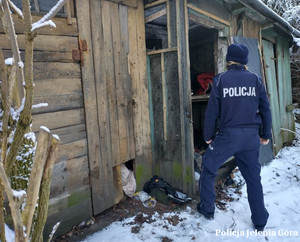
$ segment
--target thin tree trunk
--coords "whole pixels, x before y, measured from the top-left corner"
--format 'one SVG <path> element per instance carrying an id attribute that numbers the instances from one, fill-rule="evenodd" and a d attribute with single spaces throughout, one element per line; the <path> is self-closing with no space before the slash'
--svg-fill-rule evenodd
<path id="1" fill-rule="evenodd" d="M 0 185 L 0 239 L 1 241 L 5 241 L 5 229 L 4 212 L 4 188 L 1 182 Z"/>
<path id="2" fill-rule="evenodd" d="M 50 190 L 51 182 L 53 171 L 53 167 L 58 155 L 58 149 L 59 141 L 57 138 L 53 137 L 51 141 L 51 144 L 48 153 L 44 170 L 40 191 L 37 218 L 34 224 L 34 231 L 31 239 L 32 239 L 33 242 L 37 241 L 38 242 L 42 242 L 43 240 L 43 232 L 45 224 L 47 219 L 48 213 L 48 209 Z"/>
<path id="3" fill-rule="evenodd" d="M 2 107 L 4 112 L 2 122 L 2 141 L 1 154 L 1 158 L 0 162 L 4 161 L 6 156 L 7 142 L 7 128 L 8 118 L 6 118 L 7 114 L 7 104 L 6 106 L 7 100 L 7 74 L 2 49 L 0 49 L 0 71 L 2 83 L 1 84 L 1 95 Z M 4 217 L 4 188 L 1 182 L 0 184 L 0 235 L 0 239 L 1 241 L 5 241 L 5 227 L 4 222 L 5 224 Z"/>
<path id="4" fill-rule="evenodd" d="M 21 62 L 21 57 L 20 55 L 19 48 L 15 32 L 14 24 L 12 18 L 9 7 L 8 1 L 6 0 L 2 0 L 2 2 L 4 13 L 2 19 L 2 24 L 6 31 L 5 31 L 10 41 L 11 46 L 15 63 L 13 63 L 17 66 L 18 80 L 18 86 L 20 86 L 19 91 L 20 91 L 19 95 L 23 97 L 23 90 L 22 86 L 25 79 L 24 80 L 24 75 L 23 68 L 19 65 L 17 64 Z M 14 83 L 11 83 L 11 86 L 14 86 Z"/>
<path id="5" fill-rule="evenodd" d="M 23 230 L 23 225 L 20 211 L 19 207 L 19 203 L 16 201 L 14 199 L 13 193 L 8 179 L 5 172 L 3 164 L 0 161 L 0 178 L 3 185 L 9 201 L 9 206 L 10 206 L 14 224 L 15 234 L 15 242 L 22 242 L 26 241 L 25 238 Z M 6 239 L 2 240 L 5 241 L 5 240 Z"/>
<path id="6" fill-rule="evenodd" d="M 22 143 L 22 139 L 24 135 L 30 126 L 32 119 L 32 114 L 33 92 L 33 41 L 36 35 L 32 35 L 31 32 L 32 19 L 30 9 L 29 0 L 22 0 L 23 12 L 24 16 L 25 28 L 24 32 L 26 41 L 25 50 L 25 89 L 26 91 L 24 107 L 22 111 L 16 128 L 15 135 L 14 139 L 11 145 L 10 151 L 7 158 L 6 169 L 7 174 L 10 176 L 12 171 L 12 167 L 14 162 L 17 155 L 18 149 Z"/>

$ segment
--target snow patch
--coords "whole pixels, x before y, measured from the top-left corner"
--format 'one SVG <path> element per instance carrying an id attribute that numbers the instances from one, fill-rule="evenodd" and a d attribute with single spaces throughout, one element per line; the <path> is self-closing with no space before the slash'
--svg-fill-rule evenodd
<path id="1" fill-rule="evenodd" d="M 36 137 L 34 133 L 35 132 L 28 132 L 30 133 L 26 133 L 24 136 L 24 138 L 29 139 L 27 140 L 32 140 L 35 144 L 36 140 Z"/>
<path id="2" fill-rule="evenodd" d="M 9 3 L 15 12 L 24 19 L 24 17 L 23 13 L 13 2 L 9 0 Z"/>
<path id="3" fill-rule="evenodd" d="M 46 26 L 52 27 L 56 27 L 56 26 L 53 21 L 50 20 L 63 6 L 66 2 L 66 0 L 59 0 L 53 8 L 44 16 L 38 21 L 36 23 L 32 24 L 32 28 L 31 31 L 37 30 L 39 28 Z"/>
<path id="4" fill-rule="evenodd" d="M 5 64 L 8 65 L 13 65 L 14 61 L 14 58 L 8 58 L 6 59 L 5 60 Z"/>
<path id="5" fill-rule="evenodd" d="M 293 36 L 293 40 L 296 44 L 296 45 L 300 47 L 300 38 L 297 38 Z"/>
<path id="6" fill-rule="evenodd" d="M 23 196 L 26 195 L 26 191 L 24 190 L 17 190 L 19 191 L 15 190 L 11 190 L 13 191 L 13 196 L 19 199 Z"/>
<path id="7" fill-rule="evenodd" d="M 19 61 L 18 64 L 19 67 L 23 69 L 24 67 L 24 63 L 21 61 Z"/>
<path id="8" fill-rule="evenodd" d="M 43 107 L 47 107 L 48 105 L 48 103 L 41 103 L 33 105 L 32 104 L 32 109 L 35 109 Z"/>
<path id="9" fill-rule="evenodd" d="M 13 230 L 11 230 L 5 223 L 5 233 L 6 241 L 9 242 L 14 242 L 15 240 L 15 234 Z"/>
<path id="10" fill-rule="evenodd" d="M 32 28 L 31 30 L 32 32 L 38 29 L 46 26 L 56 28 L 56 27 L 55 23 L 51 20 L 47 20 L 49 21 L 41 22 L 39 21 L 33 24 L 32 23 Z"/>
<path id="11" fill-rule="evenodd" d="M 54 134 L 52 136 L 56 139 L 60 141 L 60 139 L 58 135 Z"/>
<path id="12" fill-rule="evenodd" d="M 264 192 L 265 205 L 269 212 L 270 216 L 263 234 L 255 233 L 251 219 L 251 213 L 248 202 L 246 184 L 240 189 L 241 195 L 236 194 L 234 201 L 227 204 L 227 212 L 216 208 L 216 217 L 221 216 L 229 217 L 233 219 L 236 227 L 226 228 L 226 224 L 221 224 L 214 233 L 209 232 L 203 229 L 203 225 L 207 223 L 195 210 L 188 206 L 184 210 L 160 215 L 156 213 L 149 217 L 150 223 L 146 222 L 141 224 L 135 223 L 135 217 L 131 217 L 121 221 L 114 222 L 109 226 L 83 240 L 84 242 L 119 241 L 125 242 L 138 241 L 147 241 L 156 242 L 165 240 L 178 242 L 199 241 L 223 241 L 228 242 L 245 240 L 250 242 L 265 241 L 280 242 L 285 241 L 296 242 L 300 241 L 300 209 L 299 205 L 300 201 L 299 191 L 300 185 L 300 125 L 296 123 L 296 129 L 297 135 L 293 145 L 282 149 L 271 163 L 262 167 L 261 175 Z M 238 170 L 234 177 L 235 183 L 243 183 L 241 174 Z M 178 225 L 171 222 L 173 217 L 178 216 Z M 234 193 L 234 191 L 229 189 L 228 193 Z M 293 111 L 300 112 L 300 109 Z"/>
<path id="13" fill-rule="evenodd" d="M 41 129 L 49 133 L 50 133 L 50 131 L 47 127 L 43 126 L 40 126 L 40 130 Z"/>

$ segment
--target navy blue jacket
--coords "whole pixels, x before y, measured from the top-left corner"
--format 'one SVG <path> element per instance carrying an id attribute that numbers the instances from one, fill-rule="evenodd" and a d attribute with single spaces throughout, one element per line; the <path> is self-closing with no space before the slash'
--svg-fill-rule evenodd
<path id="1" fill-rule="evenodd" d="M 219 117 L 220 119 L 219 129 L 223 130 L 227 128 L 242 127 L 253 127 L 258 128 L 262 123 L 263 127 L 262 133 L 260 135 L 261 138 L 268 139 L 271 137 L 271 114 L 269 102 L 264 85 L 260 76 L 245 69 L 244 65 L 231 65 L 227 71 L 219 74 L 214 77 L 213 85 L 211 94 L 206 111 L 205 118 L 204 137 L 206 141 L 208 141 L 214 138 L 216 131 L 216 123 Z"/>

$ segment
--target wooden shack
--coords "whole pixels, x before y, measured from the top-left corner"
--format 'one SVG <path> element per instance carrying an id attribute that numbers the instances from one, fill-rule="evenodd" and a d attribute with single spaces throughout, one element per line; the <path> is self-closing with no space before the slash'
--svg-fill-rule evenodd
<path id="1" fill-rule="evenodd" d="M 58 28 L 41 31 L 35 41 L 34 61 L 35 103 L 48 103 L 48 106 L 34 110 L 33 127 L 34 132 L 43 124 L 61 137 L 60 156 L 54 168 L 48 222 L 49 229 L 58 221 L 62 221 L 58 234 L 66 231 L 82 221 L 104 211 L 120 201 L 123 196 L 120 165 L 124 164 L 133 167 L 139 191 L 148 179 L 157 174 L 161 176 L 175 187 L 191 195 L 195 194 L 194 159 L 195 146 L 200 151 L 206 150 L 203 145 L 203 118 L 209 95 L 192 95 L 192 84 L 193 74 L 210 72 L 217 73 L 225 70 L 225 57 L 228 45 L 232 42 L 247 43 L 254 61 L 249 63 L 249 69 L 258 72 L 263 76 L 270 97 L 273 119 L 273 143 L 261 150 L 262 163 L 267 163 L 292 136 L 285 129 L 293 130 L 291 83 L 289 60 L 289 48 L 292 43 L 291 29 L 279 21 L 273 20 L 266 9 L 257 7 L 258 1 L 234 0 L 109 0 L 70 0 L 54 20 Z M 35 0 L 32 5 L 35 20 L 41 19 L 41 14 L 48 11 L 57 1 Z M 0 44 L 8 57 L 10 54 L 8 40 L 0 28 Z M 15 21 L 20 47 L 24 48 L 22 33 L 22 23 L 15 17 Z M 13 0 L 18 6 L 21 0 Z"/>

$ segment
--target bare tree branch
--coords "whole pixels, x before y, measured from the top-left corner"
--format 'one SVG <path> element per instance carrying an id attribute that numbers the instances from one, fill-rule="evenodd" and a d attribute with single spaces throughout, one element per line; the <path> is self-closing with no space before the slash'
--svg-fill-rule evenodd
<path id="1" fill-rule="evenodd" d="M 22 85 L 25 79 L 24 80 L 24 75 L 23 68 L 18 65 L 21 61 L 17 39 L 15 34 L 15 30 L 13 22 L 8 3 L 8 0 L 2 0 L 3 9 L 4 13 L 2 19 L 2 23 L 5 28 L 7 32 L 6 33 L 10 41 L 11 46 L 13 54 L 13 58 L 15 59 L 15 65 L 17 65 L 18 79 L 18 83 L 20 87 L 20 96 L 23 96 L 23 90 Z M 14 82 L 10 85 L 14 86 Z"/>
<path id="2" fill-rule="evenodd" d="M 33 41 L 35 36 L 31 34 L 31 29 L 32 19 L 31 14 L 30 5 L 28 0 L 22 0 L 24 19 L 25 31 L 24 29 L 26 42 L 25 45 L 25 67 L 24 72 L 25 72 L 23 77 L 25 81 L 25 90 L 26 88 L 24 107 L 20 115 L 19 121 L 16 128 L 15 133 L 15 137 L 11 145 L 10 150 L 7 156 L 7 160 L 5 168 L 8 175 L 10 175 L 12 170 L 12 166 L 16 157 L 18 150 L 22 143 L 22 139 L 24 135 L 30 126 L 32 119 L 32 114 L 33 92 Z M 15 31 L 13 35 L 15 40 Z M 19 67 L 21 68 L 23 72 L 23 68 Z M 2 1 L 8 1 L 4 0 Z"/>
<path id="3" fill-rule="evenodd" d="M 8 2 L 13 11 L 19 16 L 17 17 L 21 17 L 19 18 L 24 19 L 23 13 L 22 12 L 14 3 L 9 0 L 8 1 Z"/>
<path id="4" fill-rule="evenodd" d="M 57 4 L 50 10 L 48 14 L 47 14 L 42 18 L 38 21 L 32 25 L 32 31 L 36 31 L 38 29 L 42 27 L 49 26 L 49 24 L 44 25 L 46 24 L 45 23 L 52 19 L 66 3 L 69 0 L 59 0 Z M 50 26 L 51 27 L 53 27 L 52 23 Z M 53 23 L 52 20 L 51 22 Z"/>
<path id="5" fill-rule="evenodd" d="M 13 193 L 7 176 L 5 172 L 3 164 L 0 161 L 0 179 L 5 189 L 6 194 L 9 201 L 9 205 L 11 209 L 14 225 L 16 242 L 21 242 L 25 241 L 25 238 L 23 230 L 23 225 L 21 217 L 20 208 L 19 210 L 18 204 L 14 199 Z"/>

